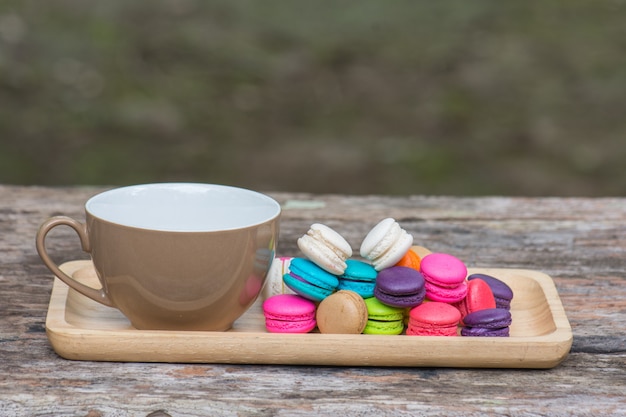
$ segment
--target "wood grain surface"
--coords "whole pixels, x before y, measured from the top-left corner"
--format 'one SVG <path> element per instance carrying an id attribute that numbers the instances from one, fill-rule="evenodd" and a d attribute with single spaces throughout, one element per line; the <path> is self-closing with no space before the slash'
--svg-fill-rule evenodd
<path id="1" fill-rule="evenodd" d="M 456 255 L 473 268 L 517 268 L 543 271 L 553 278 L 575 337 L 570 354 L 559 366 L 548 370 L 302 366 L 91 362 L 67 361 L 54 353 L 45 334 L 45 321 L 53 280 L 34 250 L 34 237 L 39 224 L 49 216 L 65 213 L 82 221 L 84 201 L 104 188 L 69 187 L 63 188 L 0 186 L 0 376 L 0 416 L 255 416 L 355 415 L 448 416 L 497 415 L 520 416 L 555 415 L 626 415 L 626 198 L 518 198 L 496 197 L 470 198 L 420 196 L 359 196 L 271 193 L 283 206 L 279 254 L 289 256 L 299 255 L 295 241 L 314 222 L 323 222 L 341 233 L 357 251 L 364 236 L 381 218 L 394 217 L 422 246 Z M 47 240 L 51 255 L 60 263 L 77 259 L 86 259 L 72 230 L 55 230 Z"/>

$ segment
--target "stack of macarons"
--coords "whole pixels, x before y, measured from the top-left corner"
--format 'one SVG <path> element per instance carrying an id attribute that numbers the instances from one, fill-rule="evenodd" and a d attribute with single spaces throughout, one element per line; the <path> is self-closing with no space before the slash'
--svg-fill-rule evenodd
<path id="1" fill-rule="evenodd" d="M 352 259 L 352 247 L 340 234 L 326 225 L 315 223 L 296 243 L 304 256 L 276 258 L 270 269 L 263 292 L 268 304 L 264 309 L 268 331 L 277 332 L 308 332 L 316 328 L 322 333 L 332 333 L 396 335 L 406 331 L 406 335 L 477 336 L 506 336 L 510 322 L 510 304 L 513 294 L 510 288 L 497 278 L 481 274 L 467 275 L 467 268 L 460 259 L 445 253 L 432 253 L 426 248 L 413 245 L 413 238 L 393 218 L 386 218 L 374 226 L 363 240 L 359 252 L 363 259 Z M 304 319 L 302 314 L 293 314 L 294 310 L 305 310 Z M 311 327 L 311 305 L 315 324 Z M 281 322 L 296 321 L 292 327 Z"/>
<path id="2" fill-rule="evenodd" d="M 450 254 L 442 253 L 432 253 L 422 258 L 420 268 L 426 282 L 426 295 L 430 300 L 448 303 L 455 303 L 461 301 L 467 295 L 467 269 L 464 263 L 459 259 Z"/>

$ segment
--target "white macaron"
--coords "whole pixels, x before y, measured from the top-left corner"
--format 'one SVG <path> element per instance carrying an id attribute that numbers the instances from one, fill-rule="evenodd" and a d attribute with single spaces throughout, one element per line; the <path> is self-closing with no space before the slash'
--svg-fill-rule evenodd
<path id="1" fill-rule="evenodd" d="M 395 265 L 407 252 L 411 247 L 413 243 L 413 236 L 408 233 L 392 218 L 386 218 L 379 222 L 366 236 L 361 244 L 360 251 L 361 256 L 371 261 L 374 268 L 378 271 Z"/>
<path id="2" fill-rule="evenodd" d="M 295 294 L 290 288 L 286 286 L 283 280 L 283 276 L 289 272 L 289 267 L 292 257 L 275 257 L 268 272 L 261 295 L 263 300 L 264 300 L 274 295 L 285 294 Z"/>
<path id="3" fill-rule="evenodd" d="M 343 274 L 347 266 L 345 261 L 352 256 L 352 249 L 348 242 L 338 233 L 329 227 L 318 223 L 311 225 L 307 233 L 298 239 L 297 244 L 300 249 L 305 256 L 320 267 L 330 273 L 335 275 L 339 275 Z"/>

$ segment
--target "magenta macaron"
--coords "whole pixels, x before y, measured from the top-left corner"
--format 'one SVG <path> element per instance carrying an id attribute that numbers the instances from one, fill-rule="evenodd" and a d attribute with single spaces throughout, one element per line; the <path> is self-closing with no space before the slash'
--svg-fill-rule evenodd
<path id="1" fill-rule="evenodd" d="M 263 310 L 265 318 L 266 329 L 270 332 L 275 333 L 308 333 L 316 327 L 316 306 L 314 302 L 294 294 L 281 294 L 270 297 L 263 302 Z"/>
<path id="2" fill-rule="evenodd" d="M 460 301 L 467 295 L 467 268 L 461 260 L 451 255 L 444 253 L 432 253 L 425 256 L 421 262 L 420 268 L 425 281 L 426 297 L 433 301 L 448 303 L 455 303 Z"/>

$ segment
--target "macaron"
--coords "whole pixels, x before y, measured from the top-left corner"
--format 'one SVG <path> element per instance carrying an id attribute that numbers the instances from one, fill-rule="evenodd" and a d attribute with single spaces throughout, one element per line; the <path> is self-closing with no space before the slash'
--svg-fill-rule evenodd
<path id="1" fill-rule="evenodd" d="M 316 223 L 311 225 L 307 233 L 297 240 L 297 245 L 305 256 L 319 266 L 328 272 L 337 275 L 341 275 L 344 271 L 346 267 L 345 260 L 352 256 L 352 249 L 348 242 L 338 233 L 326 225 Z"/>
<path id="2" fill-rule="evenodd" d="M 496 303 L 491 289 L 487 283 L 481 279 L 473 279 L 467 283 L 467 295 L 459 302 L 453 305 L 459 309 L 462 317 L 461 324 L 463 324 L 463 318 L 468 315 L 476 311 L 494 308 L 496 308 Z"/>
<path id="3" fill-rule="evenodd" d="M 413 307 L 422 303 L 426 294 L 424 278 L 420 272 L 412 268 L 400 266 L 394 266 L 381 270 L 378 274 L 374 291 L 374 296 L 383 303 L 394 307 L 403 308 Z"/>
<path id="4" fill-rule="evenodd" d="M 284 294 L 296 294 L 290 288 L 286 286 L 283 280 L 283 276 L 289 273 L 289 266 L 293 257 L 276 257 L 272 262 L 265 281 L 261 294 L 263 299 L 267 299 L 273 295 Z"/>
<path id="5" fill-rule="evenodd" d="M 426 302 L 410 310 L 409 315 L 409 322 L 406 334 L 412 336 L 457 336 L 457 327 L 461 318 L 461 314 L 456 308 L 449 304 L 440 302 Z"/>
<path id="6" fill-rule="evenodd" d="M 512 317 L 509 310 L 501 308 L 494 308 L 477 311 L 469 314 L 463 319 L 464 325 L 461 330 L 461 336 L 492 337 L 506 337 L 510 335 L 509 328 L 512 322 Z"/>
<path id="7" fill-rule="evenodd" d="M 291 294 L 281 294 L 270 297 L 263 302 L 263 311 L 265 318 L 266 329 L 270 332 L 275 333 L 306 333 L 312 331 L 316 326 L 315 313 L 316 315 L 316 307 L 314 303 L 297 295 Z"/>
<path id="8" fill-rule="evenodd" d="M 399 262 L 410 248 L 413 242 L 413 237 L 403 229 L 400 226 L 393 218 L 385 218 L 376 225 L 366 236 L 362 242 L 360 249 L 361 256 L 371 261 L 375 269 L 378 271 L 392 266 Z"/>
<path id="9" fill-rule="evenodd" d="M 464 263 L 459 259 L 449 254 L 443 253 L 432 253 L 427 255 L 422 259 L 420 268 L 425 280 L 426 296 L 429 300 L 448 303 L 455 303 L 460 301 L 467 295 L 467 285 L 466 281 L 467 273 L 467 269 Z"/>
<path id="10" fill-rule="evenodd" d="M 418 271 L 420 270 L 421 258 L 413 249 L 409 249 L 405 254 L 394 266 L 402 266 L 412 268 Z"/>
<path id="11" fill-rule="evenodd" d="M 326 271 L 308 259 L 302 258 L 295 258 L 290 261 L 289 272 L 283 276 L 284 283 L 292 290 L 303 297 L 315 301 L 320 301 L 334 292 L 338 285 L 338 277 Z"/>
<path id="12" fill-rule="evenodd" d="M 344 290 L 340 290 L 325 298 L 317 307 L 316 318 L 318 328 L 320 333 L 337 334 L 361 334 L 366 326 L 368 318 L 368 311 L 364 299 L 356 292 Z"/>
<path id="13" fill-rule="evenodd" d="M 363 298 L 371 298 L 374 294 L 374 290 L 378 273 L 373 266 L 363 261 L 352 259 L 348 259 L 346 262 L 347 266 L 343 274 L 339 278 L 339 282 L 338 289 L 353 291 L 360 295 Z"/>
<path id="14" fill-rule="evenodd" d="M 426 247 L 417 245 L 413 245 L 410 249 L 414 252 L 422 259 L 427 255 L 431 253 L 432 253 L 432 251 Z"/>
<path id="15" fill-rule="evenodd" d="M 402 333 L 404 329 L 404 309 L 393 307 L 382 303 L 375 296 L 364 300 L 368 313 L 368 318 L 367 323 L 362 334 L 392 335 L 398 335 Z"/>
<path id="16" fill-rule="evenodd" d="M 485 274 L 480 274 L 472 274 L 468 277 L 468 281 L 476 279 L 480 279 L 487 283 L 490 287 L 494 296 L 497 308 L 510 309 L 510 305 L 513 298 L 514 294 L 512 290 L 507 284 L 500 280 L 492 276 Z"/>

